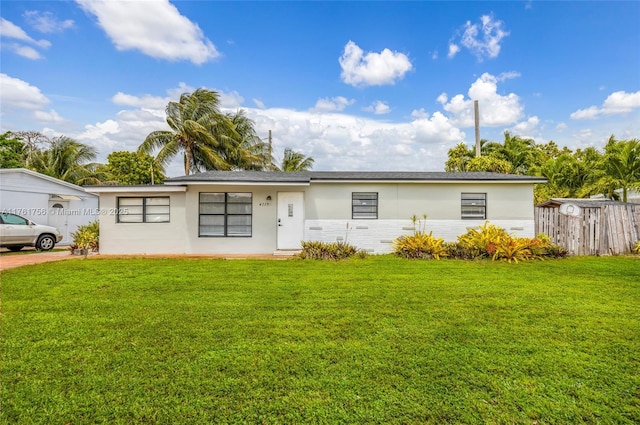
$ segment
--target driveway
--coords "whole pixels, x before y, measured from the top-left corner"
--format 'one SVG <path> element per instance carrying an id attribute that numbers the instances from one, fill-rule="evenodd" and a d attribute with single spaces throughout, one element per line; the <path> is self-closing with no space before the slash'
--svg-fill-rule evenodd
<path id="1" fill-rule="evenodd" d="M 82 258 L 82 256 L 72 256 L 68 250 L 65 251 L 39 252 L 20 254 L 13 254 L 11 255 L 3 253 L 0 257 L 0 270 L 4 270 L 21 266 L 46 262 L 57 261 L 76 258 Z"/>

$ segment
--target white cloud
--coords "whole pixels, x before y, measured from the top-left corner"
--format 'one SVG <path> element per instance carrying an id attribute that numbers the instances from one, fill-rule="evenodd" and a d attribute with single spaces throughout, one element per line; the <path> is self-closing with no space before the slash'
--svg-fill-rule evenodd
<path id="1" fill-rule="evenodd" d="M 450 43 L 449 46 L 448 54 L 448 58 L 453 58 L 460 51 L 460 47 L 456 44 L 454 43 Z"/>
<path id="2" fill-rule="evenodd" d="M 20 41 L 30 43 L 42 48 L 47 48 L 51 46 L 50 42 L 46 40 L 36 40 L 31 37 L 21 28 L 9 21 L 3 18 L 0 18 L 0 35 L 3 37 L 16 39 Z"/>
<path id="3" fill-rule="evenodd" d="M 623 114 L 630 112 L 636 109 L 640 108 L 640 91 L 632 93 L 628 93 L 624 91 L 618 91 L 611 94 L 606 98 L 601 107 L 591 106 L 587 108 L 578 110 L 570 114 L 570 118 L 575 120 L 592 119 L 596 119 L 602 115 Z"/>
<path id="4" fill-rule="evenodd" d="M 537 116 L 533 116 L 524 121 L 520 122 L 515 125 L 511 128 L 511 132 L 522 137 L 527 138 L 536 138 L 536 135 L 540 121 Z"/>
<path id="5" fill-rule="evenodd" d="M 9 43 L 3 42 L 4 47 L 7 48 L 20 56 L 33 60 L 41 59 L 42 55 L 33 47 L 34 46 L 45 49 L 51 46 L 50 42 L 46 40 L 36 40 L 31 37 L 21 28 L 9 21 L 3 18 L 0 18 L 0 34 L 1 38 L 18 40 L 18 42 Z M 30 44 L 31 46 L 23 44 L 24 43 Z"/>
<path id="6" fill-rule="evenodd" d="M 22 80 L 8 76 L 8 75 L 0 72 L 0 81 L 1 105 L 4 113 L 4 108 L 15 108 L 31 110 L 40 110 L 46 105 L 50 103 L 49 99 L 41 93 L 40 89 Z"/>
<path id="7" fill-rule="evenodd" d="M 608 96 L 603 103 L 603 113 L 608 114 L 615 114 L 631 112 L 633 109 L 640 108 L 640 91 L 633 93 L 627 93 L 623 91 L 617 91 Z"/>
<path id="8" fill-rule="evenodd" d="M 377 115 L 388 114 L 391 110 L 391 109 L 387 103 L 378 100 L 374 102 L 368 107 L 364 110 L 372 112 Z"/>
<path id="9" fill-rule="evenodd" d="M 570 118 L 576 120 L 591 119 L 595 119 L 601 112 L 601 110 L 594 106 L 584 109 L 580 109 L 570 114 Z"/>
<path id="10" fill-rule="evenodd" d="M 35 60 L 42 59 L 43 57 L 39 52 L 30 46 L 21 45 L 16 43 L 5 44 L 8 48 L 18 55 L 24 57 L 28 59 Z"/>
<path id="11" fill-rule="evenodd" d="M 138 50 L 151 57 L 173 61 L 188 60 L 196 64 L 201 64 L 213 59 L 220 55 L 211 41 L 206 38 L 197 24 L 192 22 L 180 13 L 177 8 L 167 0 L 145 1 L 75 0 L 83 9 L 97 18 L 98 25 L 106 32 L 118 50 Z"/>
<path id="12" fill-rule="evenodd" d="M 23 15 L 26 21 L 30 26 L 43 33 L 56 33 L 61 32 L 74 26 L 74 21 L 70 19 L 60 21 L 50 12 L 30 11 L 26 11 Z"/>
<path id="13" fill-rule="evenodd" d="M 370 52 L 366 53 L 351 40 L 345 46 L 343 54 L 339 59 L 342 70 L 341 77 L 344 83 L 359 87 L 381 85 L 393 85 L 398 80 L 402 79 L 406 73 L 412 69 L 412 65 L 409 59 L 405 54 L 385 49 L 381 53 Z"/>
<path id="14" fill-rule="evenodd" d="M 34 115 L 36 119 L 42 122 L 55 123 L 60 123 L 65 121 L 55 110 L 51 109 L 49 112 L 43 111 L 34 111 Z"/>
<path id="15" fill-rule="evenodd" d="M 498 126 L 511 125 L 517 122 L 522 116 L 524 108 L 520 103 L 519 97 L 514 92 L 504 96 L 497 93 L 498 77 L 485 73 L 473 83 L 468 91 L 469 99 L 460 93 L 450 98 L 444 93 L 436 99 L 448 113 L 453 124 L 459 127 L 469 127 L 474 126 L 474 100 L 479 100 L 480 126 Z"/>
<path id="16" fill-rule="evenodd" d="M 145 108 L 156 108 L 160 109 L 165 108 L 169 101 L 169 97 L 161 97 L 148 95 L 138 96 L 118 92 L 112 98 L 112 102 L 118 105 L 138 107 Z"/>
<path id="17" fill-rule="evenodd" d="M 264 102 L 258 99 L 254 98 L 252 100 L 256 106 L 260 109 L 264 109 L 265 107 L 265 106 Z"/>
<path id="18" fill-rule="evenodd" d="M 311 110 L 317 112 L 326 112 L 343 111 L 347 106 L 351 105 L 356 101 L 340 96 L 330 98 L 326 98 L 318 99 L 315 105 Z"/>
<path id="19" fill-rule="evenodd" d="M 503 29 L 504 21 L 496 20 L 490 15 L 482 15 L 479 23 L 472 24 L 471 21 L 467 21 L 461 30 L 462 34 L 458 43 L 466 48 L 481 61 L 486 58 L 495 58 L 500 54 L 502 40 L 510 34 Z M 450 41 L 449 58 L 453 57 L 459 52 L 460 48 L 456 43 Z"/>

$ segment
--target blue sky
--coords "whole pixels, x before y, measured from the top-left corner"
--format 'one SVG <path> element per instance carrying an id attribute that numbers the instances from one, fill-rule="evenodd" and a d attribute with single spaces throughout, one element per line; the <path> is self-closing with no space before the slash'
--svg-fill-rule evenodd
<path id="1" fill-rule="evenodd" d="M 287 146 L 315 158 L 314 170 L 443 170 L 448 150 L 460 142 L 474 144 L 473 99 L 480 102 L 481 138 L 502 142 L 504 130 L 544 143 L 550 140 L 569 148 L 602 147 L 612 133 L 619 139 L 640 138 L 640 2 L 287 2 L 129 1 L 1 1 L 0 6 L 0 73 L 1 131 L 38 130 L 50 136 L 64 135 L 97 147 L 102 163 L 111 151 L 135 150 L 149 132 L 165 128 L 164 107 L 182 93 L 205 87 L 220 92 L 224 111 L 245 109 L 262 138 L 271 130 L 276 158 Z M 182 174 L 178 159 L 167 170 L 170 176 Z"/>

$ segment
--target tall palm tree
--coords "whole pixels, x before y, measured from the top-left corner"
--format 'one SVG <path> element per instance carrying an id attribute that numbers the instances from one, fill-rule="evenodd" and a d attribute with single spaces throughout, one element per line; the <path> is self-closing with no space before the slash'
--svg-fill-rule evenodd
<path id="1" fill-rule="evenodd" d="M 281 168 L 281 171 L 288 172 L 303 171 L 307 171 L 311 169 L 313 165 L 314 159 L 310 157 L 305 157 L 304 154 L 294 151 L 290 148 L 285 148 L 284 155 Z"/>
<path id="2" fill-rule="evenodd" d="M 33 170 L 52 177 L 78 185 L 93 184 L 98 184 L 102 181 L 100 177 L 96 172 L 97 164 L 90 162 L 94 160 L 97 154 L 97 150 L 93 147 L 78 142 L 71 138 L 65 136 L 61 136 L 51 140 L 49 149 L 37 151 L 33 156 L 30 166 Z"/>
<path id="3" fill-rule="evenodd" d="M 159 149 L 155 159 L 164 166 L 176 155 L 181 151 L 184 155 L 184 164 L 185 176 L 198 171 L 215 169 L 220 170 L 227 170 L 233 167 L 220 152 L 225 152 L 233 146 L 233 140 L 239 137 L 229 117 L 219 111 L 220 98 L 217 92 L 202 88 L 190 93 L 185 93 L 181 95 L 179 102 L 169 102 L 166 108 L 166 120 L 171 130 L 162 130 L 151 132 L 137 149 L 142 152 L 149 153 Z"/>
<path id="4" fill-rule="evenodd" d="M 225 152 L 221 153 L 233 169 L 250 170 L 261 170 L 273 168 L 273 161 L 270 155 L 267 143 L 263 142 L 256 132 L 254 126 L 254 122 L 247 117 L 244 110 L 239 110 L 235 113 L 225 114 L 231 122 L 237 136 L 231 139 L 229 149 Z"/>

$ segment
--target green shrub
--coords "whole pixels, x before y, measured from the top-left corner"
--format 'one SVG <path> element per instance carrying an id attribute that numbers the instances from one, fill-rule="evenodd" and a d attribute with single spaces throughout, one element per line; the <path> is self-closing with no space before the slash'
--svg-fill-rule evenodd
<path id="1" fill-rule="evenodd" d="M 635 245 L 632 249 L 632 253 L 640 255 L 640 240 L 638 241 L 637 241 Z"/>
<path id="2" fill-rule="evenodd" d="M 73 244 L 70 248 L 72 250 L 79 249 L 87 251 L 90 250 L 95 252 L 99 250 L 99 221 L 94 221 L 84 225 L 78 226 L 77 230 L 71 233 L 73 240 Z"/>
<path id="3" fill-rule="evenodd" d="M 412 235 L 399 236 L 394 242 L 394 250 L 395 254 L 403 258 L 416 259 L 438 259 L 449 255 L 447 246 L 442 238 L 435 238 L 431 232 L 428 234 L 419 230 Z"/>
<path id="4" fill-rule="evenodd" d="M 496 251 L 496 247 L 501 244 L 503 240 L 507 240 L 511 238 L 506 230 L 498 226 L 491 224 L 487 221 L 476 229 L 476 228 L 469 229 L 466 233 L 458 237 L 458 243 L 461 249 L 464 250 L 469 258 L 492 258 Z"/>
<path id="5" fill-rule="evenodd" d="M 348 258 L 358 254 L 358 257 L 362 258 L 363 256 L 357 248 L 345 242 L 332 242 L 334 243 L 317 241 L 302 241 L 302 250 L 298 257 L 305 259 L 336 260 Z"/>

